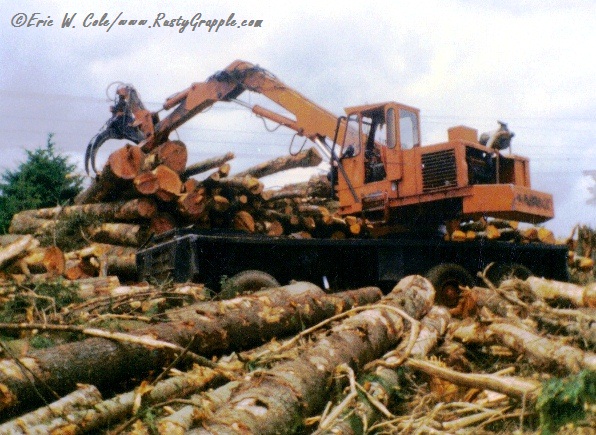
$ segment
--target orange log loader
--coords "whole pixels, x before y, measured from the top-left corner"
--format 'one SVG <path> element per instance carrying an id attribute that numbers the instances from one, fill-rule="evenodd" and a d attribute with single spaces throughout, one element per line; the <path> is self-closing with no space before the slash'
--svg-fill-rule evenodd
<path id="1" fill-rule="evenodd" d="M 567 249 L 559 246 L 479 241 L 459 243 L 446 241 L 432 235 L 396 236 L 403 231 L 433 228 L 448 221 L 464 221 L 490 217 L 539 224 L 555 216 L 552 195 L 531 189 L 529 162 L 527 158 L 503 152 L 510 147 L 513 134 L 503 122 L 495 132 L 478 136 L 476 129 L 460 126 L 449 129 L 447 142 L 421 146 L 420 110 L 407 105 L 391 102 L 350 107 L 339 117 L 319 106 L 259 66 L 237 60 L 223 70 L 167 99 L 162 107 L 169 113 L 160 120 L 158 113 L 146 110 L 133 86 L 120 86 L 112 118 L 88 146 L 85 159 L 86 170 L 94 169 L 97 149 L 109 138 L 128 139 L 147 152 L 167 141 L 172 131 L 217 102 L 239 102 L 257 115 L 279 124 L 310 140 L 330 165 L 330 177 L 342 216 L 358 215 L 373 225 L 375 238 L 370 240 L 285 240 L 253 238 L 247 235 L 221 234 L 215 235 L 193 230 L 177 231 L 171 239 L 139 251 L 137 258 L 141 277 L 159 269 L 156 258 L 170 246 L 179 246 L 166 269 L 178 280 L 199 279 L 217 282 L 222 275 L 231 276 L 248 269 L 257 269 L 280 280 L 305 279 L 344 287 L 394 282 L 404 275 L 414 273 L 428 276 L 439 289 L 473 284 L 475 273 L 490 264 L 499 263 L 501 273 L 517 271 L 524 275 L 532 273 L 559 280 L 567 279 Z M 261 94 L 289 114 L 282 114 L 259 105 L 249 106 L 237 98 L 246 91 Z M 264 255 L 241 255 L 249 247 L 277 253 L 264 262 L 254 261 Z"/>

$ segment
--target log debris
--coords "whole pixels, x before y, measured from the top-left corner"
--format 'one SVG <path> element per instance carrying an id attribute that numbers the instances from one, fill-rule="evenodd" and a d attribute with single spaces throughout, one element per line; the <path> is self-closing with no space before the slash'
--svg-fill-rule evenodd
<path id="1" fill-rule="evenodd" d="M 354 304 L 372 302 L 380 297 L 379 289 L 332 295 L 325 295 L 323 291 L 312 284 L 297 283 L 291 285 L 221 302 L 204 303 L 197 311 L 194 320 L 159 324 L 134 331 L 134 335 L 150 337 L 182 347 L 190 346 L 188 350 L 203 355 L 209 355 L 231 349 L 237 349 L 257 344 L 277 336 L 290 334 L 305 325 L 316 323 L 342 310 L 351 308 Z M 9 415 L 25 405 L 31 406 L 40 401 L 39 393 L 47 394 L 48 388 L 60 394 L 68 393 L 75 388 L 77 383 L 87 383 L 95 385 L 101 390 L 116 385 L 119 380 L 142 376 L 167 364 L 172 358 L 172 352 L 148 348 L 140 344 L 113 341 L 106 338 L 90 338 L 85 340 L 30 352 L 28 356 L 17 361 L 0 360 L 0 410 Z M 239 323 L 243 324 L 243 328 L 237 328 Z M 35 375 L 29 380 L 29 374 Z"/>
<path id="2" fill-rule="evenodd" d="M 404 332 L 404 322 L 399 313 L 393 310 L 407 307 L 419 318 L 431 308 L 434 298 L 434 288 L 422 277 L 413 277 L 403 281 L 387 296 L 383 298 L 378 308 L 360 312 L 333 327 L 327 335 L 305 349 L 297 359 L 275 365 L 272 369 L 249 374 L 232 393 L 228 401 L 220 406 L 213 414 L 200 422 L 200 428 L 186 432 L 192 434 L 204 434 L 233 433 L 240 429 L 248 433 L 271 434 L 291 433 L 292 429 L 303 423 L 303 419 L 323 408 L 325 399 L 328 395 L 329 381 L 338 365 L 351 364 L 358 368 L 379 357 L 398 343 Z"/>

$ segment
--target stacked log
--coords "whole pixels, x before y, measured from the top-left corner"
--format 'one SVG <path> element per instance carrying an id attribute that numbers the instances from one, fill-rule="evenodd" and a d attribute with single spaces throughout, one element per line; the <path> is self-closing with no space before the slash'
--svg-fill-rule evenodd
<path id="1" fill-rule="evenodd" d="M 553 233 L 545 227 L 521 226 L 518 222 L 499 219 L 488 219 L 482 218 L 478 220 L 465 222 L 457 221 L 449 222 L 446 226 L 445 240 L 460 242 L 478 240 L 505 241 L 513 241 L 519 243 L 538 243 L 553 244 L 557 243 Z"/>
<path id="2" fill-rule="evenodd" d="M 294 219 L 306 221 L 302 225 L 284 226 L 267 211 L 273 209 L 266 206 L 275 192 L 265 190 L 259 178 L 292 168 L 314 166 L 321 162 L 320 156 L 312 149 L 257 165 L 233 176 L 229 176 L 231 167 L 228 162 L 235 156 L 231 153 L 187 166 L 185 148 L 180 141 L 169 141 L 145 155 L 137 146 L 129 145 L 111 154 L 102 172 L 87 190 L 75 200 L 81 210 L 84 204 L 101 201 L 110 194 L 110 199 L 123 201 L 135 196 L 136 200 L 153 199 L 157 205 L 148 228 L 156 234 L 179 226 L 196 225 L 202 228 L 228 228 L 280 236 L 290 230 L 310 231 L 314 229 L 316 219 L 311 216 L 298 216 Z M 44 226 L 39 221 L 29 222 L 29 218 L 41 219 L 51 219 L 51 213 L 45 214 L 30 212 L 18 216 L 13 224 L 13 233 L 51 230 L 51 222 Z M 305 185 L 305 189 L 320 190 L 318 178 Z M 213 171 L 201 179 L 193 177 L 209 170 Z"/>
<path id="3" fill-rule="evenodd" d="M 75 199 L 75 205 L 23 211 L 14 216 L 9 230 L 10 234 L 30 234 L 41 240 L 61 246 L 59 232 L 65 226 L 70 228 L 69 238 L 75 232 L 81 243 L 90 248 L 84 256 L 79 248 L 67 250 L 68 264 L 61 274 L 70 279 L 88 278 L 114 272 L 125 280 L 132 278 L 130 248 L 138 248 L 152 236 L 178 228 L 192 225 L 201 229 L 226 229 L 272 236 L 343 238 L 368 236 L 368 226 L 364 220 L 355 218 L 341 218 L 335 215 L 339 203 L 332 199 L 329 181 L 323 176 L 315 176 L 308 182 L 297 185 L 289 185 L 277 190 L 266 190 L 260 178 L 293 168 L 315 166 L 321 162 L 320 156 L 312 149 L 266 162 L 231 176 L 230 160 L 235 156 L 230 153 L 187 166 L 187 148 L 179 141 L 169 141 L 147 153 L 143 152 L 140 147 L 129 144 L 113 152 L 101 172 L 86 190 Z M 100 255 L 88 254 L 97 250 L 97 244 L 112 245 L 113 252 L 120 247 L 125 254 L 119 259 L 117 255 L 107 254 L 107 265 L 101 262 Z"/>
<path id="4" fill-rule="evenodd" d="M 75 205 L 24 211 L 16 214 L 11 221 L 9 234 L 30 236 L 60 245 L 59 234 L 62 223 L 76 232 L 88 249 L 67 252 L 68 264 L 59 269 L 52 265 L 51 270 L 72 280 L 115 273 L 126 279 L 133 277 L 134 259 L 131 248 L 137 248 L 145 243 L 152 234 L 159 234 L 182 226 L 195 225 L 201 228 L 229 228 L 252 233 L 259 232 L 279 237 L 294 229 L 306 231 L 306 226 L 286 227 L 277 219 L 267 212 L 266 199 L 270 192 L 264 192 L 263 183 L 257 178 L 283 170 L 296 167 L 317 165 L 322 161 L 313 149 L 297 154 L 267 162 L 230 177 L 232 153 L 187 166 L 187 149 L 181 141 L 169 141 L 145 154 L 140 147 L 129 144 L 113 152 L 101 172 L 86 190 L 75 198 Z M 11 261 L 10 273 L 46 273 L 41 266 L 43 254 L 41 248 L 32 253 L 33 246 L 29 246 L 24 253 L 15 254 L 20 262 Z M 28 238 L 19 240 L 21 245 L 29 245 L 34 239 Z M 112 246 L 100 255 L 99 244 Z M 212 171 L 201 179 L 192 177 Z M 312 221 L 308 229 L 313 230 Z"/>

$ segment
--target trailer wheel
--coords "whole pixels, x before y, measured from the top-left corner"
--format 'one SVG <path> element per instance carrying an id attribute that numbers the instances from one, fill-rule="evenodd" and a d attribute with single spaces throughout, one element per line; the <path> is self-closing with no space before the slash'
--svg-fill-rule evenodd
<path id="1" fill-rule="evenodd" d="M 433 285 L 436 293 L 435 298 L 437 304 L 446 306 L 452 308 L 458 305 L 460 291 L 460 286 L 467 287 L 473 287 L 475 282 L 472 276 L 466 269 L 459 265 L 452 263 L 442 263 L 432 268 L 427 272 L 426 277 Z"/>
<path id="2" fill-rule="evenodd" d="M 237 296 L 243 294 L 251 293 L 259 290 L 263 288 L 268 288 L 279 287 L 280 285 L 274 277 L 267 273 L 257 270 L 246 270 L 235 275 L 225 280 L 221 287 L 220 298 L 223 299 L 229 299 Z"/>
<path id="3" fill-rule="evenodd" d="M 487 279 L 497 287 L 505 280 L 513 278 L 524 280 L 533 275 L 532 271 L 525 266 L 515 263 L 505 263 L 495 262 L 497 263 L 492 263 L 484 269 L 484 274 Z"/>

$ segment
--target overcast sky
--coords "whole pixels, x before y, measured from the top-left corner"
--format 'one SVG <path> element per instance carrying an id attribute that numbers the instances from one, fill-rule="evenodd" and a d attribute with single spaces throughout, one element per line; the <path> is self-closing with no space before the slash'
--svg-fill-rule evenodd
<path id="1" fill-rule="evenodd" d="M 596 168 L 596 2 L 592 0 L 542 1 L 444 1 L 330 2 L 304 0 L 299 2 L 212 1 L 103 1 L 13 1 L 1 0 L 0 143 L 2 154 L 0 170 L 11 168 L 26 158 L 24 150 L 43 146 L 51 131 L 59 150 L 81 165 L 86 145 L 108 118 L 112 82 L 133 83 L 148 107 L 156 111 L 167 97 L 224 68 L 237 58 L 263 66 L 289 85 L 339 116 L 344 107 L 393 100 L 421 108 L 423 144 L 446 141 L 448 127 L 465 124 L 482 132 L 496 129 L 498 120 L 506 121 L 515 135 L 512 152 L 530 157 L 533 188 L 554 193 L 556 218 L 545 225 L 565 237 L 576 223 L 596 226 L 596 206 L 587 204 L 595 181 L 583 173 Z M 236 171 L 288 152 L 289 147 L 302 145 L 288 130 L 269 133 L 258 119 L 237 105 L 222 103 L 205 114 L 196 117 L 173 133 L 188 145 L 191 163 L 232 150 L 237 156 L 231 167 Z M 168 19 L 200 17 L 227 21 L 232 13 L 237 23 L 262 20 L 259 26 L 207 28 L 155 27 L 155 20 L 162 13 Z M 148 20 L 145 25 L 92 26 L 107 13 L 107 20 Z M 120 143 L 107 142 L 98 156 L 99 166 Z M 61 28 L 66 13 L 72 19 L 71 28 Z M 259 98 L 246 94 L 245 101 Z M 51 27 L 41 20 L 53 20 Z"/>

